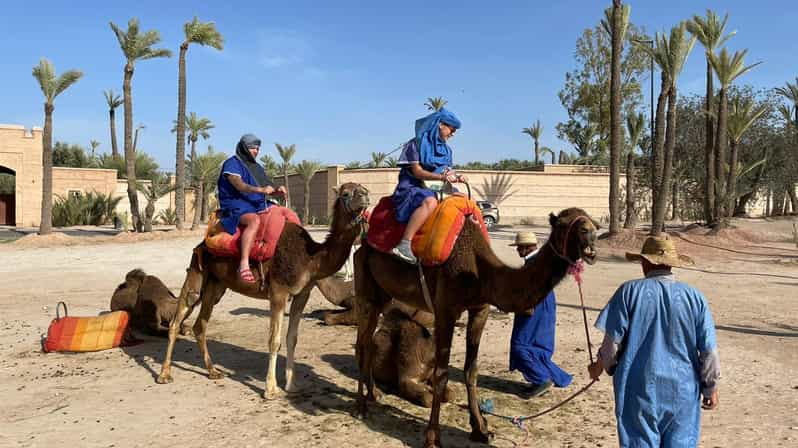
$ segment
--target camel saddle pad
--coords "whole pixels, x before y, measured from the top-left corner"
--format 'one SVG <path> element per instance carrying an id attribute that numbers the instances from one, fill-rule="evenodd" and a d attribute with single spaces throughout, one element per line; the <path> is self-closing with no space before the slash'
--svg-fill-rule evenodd
<path id="1" fill-rule="evenodd" d="M 479 208 L 474 201 L 458 196 L 453 196 L 442 200 L 413 238 L 412 246 L 414 254 L 427 266 L 434 266 L 442 264 L 449 258 L 457 238 L 467 219 L 472 219 L 478 223 L 485 238 L 489 242 L 489 237 Z M 383 197 L 373 211 L 369 220 L 369 228 L 366 241 L 374 248 L 383 252 L 388 252 L 399 243 L 406 226 L 395 221 L 394 205 L 390 197 Z"/>
<path id="2" fill-rule="evenodd" d="M 274 205 L 258 214 L 261 220 L 255 240 L 250 253 L 250 258 L 257 261 L 264 261 L 273 257 L 281 234 L 287 222 L 301 225 L 298 216 L 290 208 Z M 235 234 L 231 235 L 225 231 L 217 216 L 218 212 L 214 212 L 209 220 L 208 227 L 205 238 L 205 243 L 208 249 L 212 254 L 223 257 L 240 257 L 240 248 L 241 226 L 237 229 Z"/>
<path id="3" fill-rule="evenodd" d="M 53 319 L 49 327 L 43 346 L 45 352 L 90 352 L 113 348 L 121 345 L 128 329 L 129 319 L 129 313 L 125 311 L 116 311 L 101 316 L 93 317 L 71 317 L 67 316 Z"/>

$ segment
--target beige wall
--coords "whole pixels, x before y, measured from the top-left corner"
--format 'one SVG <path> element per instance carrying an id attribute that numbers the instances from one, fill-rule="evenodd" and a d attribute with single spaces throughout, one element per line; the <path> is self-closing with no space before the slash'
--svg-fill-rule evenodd
<path id="1" fill-rule="evenodd" d="M 0 124 L 0 165 L 14 171 L 16 178 L 16 191 L 15 208 L 16 226 L 38 226 L 41 218 L 42 176 L 42 129 L 37 127 L 27 130 L 22 126 Z"/>
<path id="2" fill-rule="evenodd" d="M 74 191 L 82 193 L 95 192 L 107 195 L 112 195 L 116 193 L 117 181 L 116 177 L 117 173 L 116 170 L 104 169 L 70 168 L 66 167 L 53 167 L 53 196 L 59 196 L 66 197 L 69 192 Z"/>

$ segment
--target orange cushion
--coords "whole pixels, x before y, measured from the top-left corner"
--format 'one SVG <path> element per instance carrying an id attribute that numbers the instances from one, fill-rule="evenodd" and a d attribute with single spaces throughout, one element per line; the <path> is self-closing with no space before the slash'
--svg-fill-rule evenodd
<path id="1" fill-rule="evenodd" d="M 489 237 L 479 208 L 475 202 L 459 196 L 452 196 L 442 200 L 413 238 L 412 246 L 414 254 L 419 258 L 424 265 L 433 266 L 441 264 L 447 260 L 450 256 L 457 238 L 467 219 L 474 219 L 479 225 L 485 239 L 489 242 Z"/>
<path id="2" fill-rule="evenodd" d="M 53 319 L 49 327 L 47 337 L 44 344 L 44 352 L 62 351 L 75 352 L 87 352 L 103 350 L 118 347 L 122 342 L 128 328 L 129 318 L 129 313 L 125 311 L 117 311 L 95 317 L 65 317 Z"/>
<path id="3" fill-rule="evenodd" d="M 299 225 L 300 221 L 293 210 L 280 206 L 273 205 L 259 215 L 261 221 L 258 233 L 250 253 L 250 258 L 257 261 L 264 261 L 273 257 L 281 234 L 287 222 Z M 232 235 L 226 232 L 215 212 L 210 217 L 205 238 L 206 245 L 212 254 L 219 256 L 236 258 L 240 256 L 240 247 L 241 227 Z"/>

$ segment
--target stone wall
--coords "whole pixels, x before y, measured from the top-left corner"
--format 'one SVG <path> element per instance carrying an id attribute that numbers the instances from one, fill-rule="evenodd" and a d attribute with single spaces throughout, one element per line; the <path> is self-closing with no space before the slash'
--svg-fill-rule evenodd
<path id="1" fill-rule="evenodd" d="M 16 226 L 38 226 L 41 218 L 42 176 L 42 129 L 37 127 L 26 130 L 24 126 L 0 124 L 0 165 L 14 172 L 16 181 L 15 186 L 15 212 Z"/>

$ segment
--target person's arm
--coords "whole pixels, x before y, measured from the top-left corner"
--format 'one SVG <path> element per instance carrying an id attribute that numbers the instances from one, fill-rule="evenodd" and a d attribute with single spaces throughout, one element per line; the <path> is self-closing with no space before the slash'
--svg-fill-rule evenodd
<path id="1" fill-rule="evenodd" d="M 412 175 L 418 179 L 422 180 L 439 181 L 443 181 L 447 180 L 447 172 L 442 173 L 440 174 L 428 171 L 423 168 L 420 163 L 412 163 L 408 165 Z"/>
<path id="2" fill-rule="evenodd" d="M 703 402 L 702 407 L 708 410 L 712 410 L 718 407 L 718 381 L 720 377 L 720 365 L 718 353 L 716 349 L 707 352 L 701 353 L 700 357 L 701 368 L 700 377 L 701 393 L 703 397 Z"/>
<path id="3" fill-rule="evenodd" d="M 275 189 L 271 186 L 262 187 L 256 186 L 251 185 L 244 182 L 240 176 L 233 174 L 225 174 L 225 175 L 232 186 L 242 193 L 258 193 L 270 195 L 274 193 Z"/>
<path id="4" fill-rule="evenodd" d="M 598 380 L 602 372 L 603 371 L 611 376 L 613 375 L 618 362 L 618 358 L 619 346 L 610 335 L 606 334 L 597 353 L 597 360 L 589 366 L 588 369 L 591 379 Z"/>

